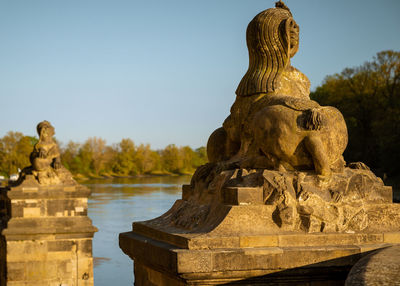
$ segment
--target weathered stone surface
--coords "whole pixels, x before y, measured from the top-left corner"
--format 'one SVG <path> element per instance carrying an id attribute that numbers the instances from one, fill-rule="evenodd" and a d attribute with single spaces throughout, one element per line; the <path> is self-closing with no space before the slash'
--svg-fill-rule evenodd
<path id="1" fill-rule="evenodd" d="M 367 286 L 390 285 L 400 285 L 400 246 L 393 246 L 375 251 L 359 260 L 352 268 L 346 280 L 346 286 Z"/>
<path id="2" fill-rule="evenodd" d="M 61 284 L 72 285 L 93 285 L 92 246 L 93 233 L 97 230 L 86 215 L 87 211 L 87 198 L 90 190 L 78 185 L 73 193 L 63 191 L 63 188 L 53 189 L 46 187 L 39 187 L 35 193 L 24 193 L 21 186 L 9 189 L 1 189 L 0 194 L 2 200 L 7 202 L 6 226 L 2 231 L 2 237 L 6 251 L 1 257 L 4 273 L 3 277 L 7 277 L 7 285 L 57 285 Z"/>
<path id="3" fill-rule="evenodd" d="M 120 234 L 120 246 L 135 262 L 135 266 L 139 263 L 139 270 L 135 268 L 135 274 L 146 268 L 146 272 L 139 275 L 150 275 L 149 279 L 154 279 L 151 273 L 156 272 L 157 281 L 174 278 L 175 284 L 154 284 L 158 285 L 213 285 L 242 280 L 256 277 L 261 281 L 272 283 L 283 279 L 290 283 L 298 282 L 307 277 L 308 282 L 321 279 L 326 282 L 330 280 L 343 284 L 347 273 L 354 264 L 366 253 L 372 250 L 386 247 L 391 244 L 376 243 L 376 239 L 367 240 L 357 239 L 351 234 L 343 234 L 341 238 L 331 234 L 331 240 L 317 239 L 321 235 L 316 235 L 315 239 L 309 242 L 310 235 L 293 235 L 287 237 L 287 242 L 283 242 L 282 246 L 278 246 L 279 237 L 276 237 L 275 246 L 260 246 L 254 247 L 232 246 L 228 248 L 222 247 L 212 247 L 194 250 L 180 248 L 173 245 L 131 232 Z M 292 275 L 287 275 L 286 270 L 293 270 Z M 136 285 L 153 285 L 151 284 L 142 284 L 136 280 Z M 289 246 L 289 240 L 298 240 Z M 309 273 L 304 276 L 304 272 Z"/>
<path id="4" fill-rule="evenodd" d="M 155 274 L 160 283 L 173 283 L 166 278 L 175 277 L 177 285 L 213 285 L 236 281 L 245 284 L 259 283 L 267 285 L 283 281 L 289 285 L 301 281 L 328 282 L 342 285 L 349 270 L 366 252 L 400 243 L 400 205 L 391 203 L 391 188 L 384 186 L 382 181 L 367 169 L 344 168 L 342 172 L 332 173 L 329 180 L 322 180 L 313 172 L 278 171 L 261 169 L 232 169 L 216 164 L 209 164 L 197 170 L 190 185 L 183 186 L 183 200 L 178 200 L 170 210 L 160 217 L 149 221 L 133 223 L 133 232 L 120 235 L 120 246 L 139 266 L 137 271 L 145 283 L 136 285 L 152 285 L 148 280 Z M 159 259 L 160 255 L 164 256 L 163 263 Z M 163 277 L 169 281 L 159 280 Z"/>
<path id="5" fill-rule="evenodd" d="M 68 171 L 57 165 L 59 158 L 58 148 L 50 137 L 55 131 L 47 121 L 38 124 L 38 132 L 41 137 L 31 156 L 32 166 L 24 169 L 19 181 L 10 187 L 0 188 L 0 207 L 1 229 L 0 244 L 1 248 L 0 259 L 0 265 L 1 285 L 88 285 L 93 285 L 92 236 L 97 230 L 87 216 L 87 199 L 90 194 L 90 190 L 74 181 Z"/>
<path id="6" fill-rule="evenodd" d="M 299 28 L 290 11 L 283 3 L 279 2 L 276 8 L 268 9 L 260 13 L 249 23 L 246 35 L 249 54 L 249 69 L 242 79 L 236 91 L 237 98 L 231 108 L 231 112 L 224 122 L 222 127 L 218 129 L 210 136 L 207 146 L 209 161 L 213 163 L 225 161 L 234 162 L 243 168 L 262 168 L 284 170 L 315 170 L 319 175 L 329 176 L 332 170 L 339 170 L 343 168 L 344 162 L 342 155 L 347 145 L 347 128 L 343 117 L 337 109 L 332 107 L 322 107 L 317 102 L 310 100 L 309 92 L 310 83 L 306 76 L 290 65 L 290 58 L 296 54 L 299 44 Z"/>
<path id="7" fill-rule="evenodd" d="M 345 168 L 342 173 L 333 173 L 329 181 L 321 181 L 318 176 L 311 172 L 284 172 L 268 170 L 254 170 L 239 169 L 220 171 L 214 171 L 221 167 L 217 164 L 212 167 L 205 176 L 194 176 L 191 185 L 191 194 L 188 186 L 183 187 L 185 200 L 178 201 L 171 210 L 159 218 L 145 223 L 147 225 L 167 232 L 175 228 L 177 232 L 196 233 L 207 231 L 213 233 L 223 233 L 230 235 L 245 233 L 255 235 L 280 233 L 284 231 L 319 233 L 344 232 L 344 233 L 400 231 L 400 205 L 391 203 L 392 193 L 391 188 L 384 186 L 382 181 L 370 171 Z"/>
<path id="8" fill-rule="evenodd" d="M 234 187 L 227 187 L 222 190 L 223 196 L 223 200 L 224 204 L 231 205 L 257 205 L 264 204 L 263 195 L 263 191 L 261 187 L 257 188 Z"/>
<path id="9" fill-rule="evenodd" d="M 37 126 L 37 132 L 39 136 L 39 141 L 35 144 L 34 149 L 30 155 L 30 161 L 32 165 L 23 169 L 16 184 L 19 185 L 23 182 L 32 189 L 26 191 L 34 191 L 35 185 L 57 185 L 64 184 L 72 187 L 77 184 L 73 179 L 70 173 L 61 163 L 59 148 L 53 137 L 55 133 L 54 127 L 47 121 L 42 121 Z M 28 175 L 33 175 L 28 178 L 25 177 Z"/>

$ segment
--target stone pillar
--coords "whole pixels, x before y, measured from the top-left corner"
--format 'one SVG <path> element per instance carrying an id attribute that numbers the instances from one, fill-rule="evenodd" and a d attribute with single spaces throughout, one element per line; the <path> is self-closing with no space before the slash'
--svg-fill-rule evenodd
<path id="1" fill-rule="evenodd" d="M 4 188 L 0 189 L 0 200 L 2 229 L 1 236 L 1 285 L 67 285 L 71 286 L 84 285 L 93 285 L 93 272 L 92 241 L 93 235 L 97 230 L 87 216 L 87 200 L 90 193 L 89 189 L 72 181 L 68 184 L 64 184 L 49 186 L 42 186 L 38 185 L 32 175 L 28 175 L 24 182 L 16 187 Z"/>

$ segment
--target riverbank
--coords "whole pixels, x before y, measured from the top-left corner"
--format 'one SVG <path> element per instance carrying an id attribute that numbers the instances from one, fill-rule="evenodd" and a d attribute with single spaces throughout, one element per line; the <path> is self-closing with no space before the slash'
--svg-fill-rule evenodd
<path id="1" fill-rule="evenodd" d="M 154 172 L 146 174 L 128 175 L 110 174 L 92 175 L 94 174 L 87 175 L 77 174 L 73 174 L 73 178 L 78 181 L 83 182 L 87 180 L 100 179 L 133 179 L 137 178 L 156 177 L 169 177 L 188 176 L 192 176 L 194 172 L 195 171 L 178 173 L 173 173 L 165 171 L 161 171 L 159 172 Z"/>

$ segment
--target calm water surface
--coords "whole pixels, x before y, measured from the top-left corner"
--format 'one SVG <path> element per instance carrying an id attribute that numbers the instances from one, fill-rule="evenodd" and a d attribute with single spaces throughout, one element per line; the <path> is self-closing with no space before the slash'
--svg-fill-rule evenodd
<path id="1" fill-rule="evenodd" d="M 94 275 L 95 286 L 124 285 L 133 285 L 133 264 L 131 259 L 121 251 L 118 245 L 118 233 L 130 231 L 132 222 L 145 220 L 157 217 L 165 212 L 172 206 L 175 201 L 181 197 L 181 185 L 190 182 L 190 176 L 183 176 L 181 177 L 155 177 L 103 180 L 95 180 L 85 181 L 83 184 L 87 186 L 92 190 L 92 194 L 88 202 L 88 214 L 99 231 L 95 233 L 93 241 Z"/>

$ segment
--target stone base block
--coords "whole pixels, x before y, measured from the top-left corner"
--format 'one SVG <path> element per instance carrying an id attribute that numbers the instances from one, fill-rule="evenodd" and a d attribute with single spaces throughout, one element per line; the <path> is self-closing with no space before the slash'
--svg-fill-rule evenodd
<path id="1" fill-rule="evenodd" d="M 293 234 L 259 237 L 245 237 L 241 240 L 248 242 L 236 247 L 201 249 L 193 249 L 181 248 L 167 242 L 158 240 L 134 232 L 120 233 L 120 248 L 135 261 L 135 285 L 222 285 L 226 284 L 253 285 L 343 285 L 346 278 L 351 268 L 360 258 L 374 250 L 386 247 L 400 242 L 396 234 L 389 234 L 386 242 L 384 234 L 371 234 L 362 236 L 353 234 L 339 234 L 309 235 Z M 275 241 L 274 245 L 264 246 L 266 241 Z M 224 241 L 224 237 L 214 239 Z M 242 237 L 238 237 L 239 242 Z"/>
<path id="2" fill-rule="evenodd" d="M 19 186 L 8 188 L 0 188 L 0 244 L 1 248 L 0 257 L 0 285 L 52 285 L 89 286 L 93 285 L 93 272 L 92 241 L 93 235 L 97 230 L 87 216 L 87 199 L 91 190 L 77 184 L 68 186 L 63 185 L 53 186 L 30 186 L 23 183 Z"/>
<path id="3" fill-rule="evenodd" d="M 357 261 L 370 252 L 400 243 L 400 205 L 391 203 L 392 190 L 362 164 L 352 165 L 326 179 L 320 177 L 313 172 L 280 171 L 264 169 L 246 169 L 233 167 L 228 164 L 207 164 L 198 168 L 192 179 L 191 184 L 183 186 L 182 200 L 177 200 L 170 210 L 158 218 L 147 221 L 133 223 L 131 232 L 120 234 L 120 248 L 135 261 L 135 286 L 150 285 L 343 285 L 350 270 Z"/>
<path id="4" fill-rule="evenodd" d="M 7 267 L 6 272 L 6 276 L 8 281 L 7 285 L 26 285 L 28 282 L 33 285 L 93 285 L 93 277 L 92 238 L 88 239 L 75 239 L 16 241 L 8 241 L 6 248 L 7 253 L 6 260 Z"/>

